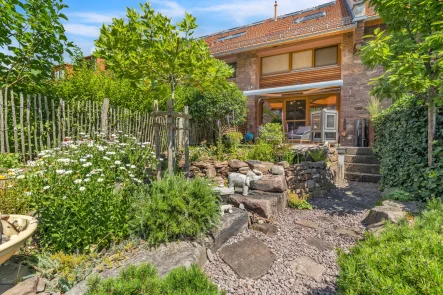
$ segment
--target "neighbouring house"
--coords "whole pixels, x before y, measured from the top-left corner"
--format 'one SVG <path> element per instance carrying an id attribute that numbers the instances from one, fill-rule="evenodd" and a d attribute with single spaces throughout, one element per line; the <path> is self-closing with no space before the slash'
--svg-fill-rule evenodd
<path id="1" fill-rule="evenodd" d="M 214 56 L 235 68 L 235 75 L 231 78 L 246 95 L 248 111 L 247 130 L 256 134 L 260 125 L 270 121 L 281 122 L 288 137 L 300 127 L 315 125 L 311 120 L 311 113 L 325 109 L 330 110 L 336 114 L 337 139 L 343 145 L 352 146 L 357 144 L 354 132 L 356 120 L 369 118 L 366 108 L 369 99 L 370 79 L 380 75 L 383 70 L 368 70 L 362 64 L 361 59 L 357 54 L 364 41 L 364 36 L 373 32 L 375 28 L 383 26 L 382 21 L 363 0 L 338 0 L 315 7 L 280 16 L 277 14 L 278 6 L 276 1 L 274 8 L 274 18 L 216 33 L 203 37 Z"/>
<path id="2" fill-rule="evenodd" d="M 73 73 L 74 71 L 74 67 L 72 64 L 66 63 L 67 64 L 55 66 L 53 69 L 53 78 L 56 79 L 61 79 L 65 77 L 65 75 L 69 75 Z M 84 61 L 89 62 L 92 67 L 93 67 L 95 71 L 99 70 L 101 71 L 105 71 L 105 63 L 104 59 L 94 57 L 94 56 L 90 55 L 90 56 L 83 57 Z"/>

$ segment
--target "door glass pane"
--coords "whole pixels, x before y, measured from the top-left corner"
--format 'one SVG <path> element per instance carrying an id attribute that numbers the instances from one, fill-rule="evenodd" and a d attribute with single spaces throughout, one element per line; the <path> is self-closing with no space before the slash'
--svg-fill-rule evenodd
<path id="1" fill-rule="evenodd" d="M 289 71 L 289 52 L 288 54 L 284 54 L 275 56 L 273 56 L 262 58 L 262 74 L 269 74 L 282 72 Z"/>
<path id="2" fill-rule="evenodd" d="M 306 120 L 306 100 L 299 100 L 295 101 L 287 101 L 286 104 L 286 120 Z"/>
<path id="3" fill-rule="evenodd" d="M 326 126 L 328 128 L 335 128 L 335 115 L 327 115 Z"/>
<path id="4" fill-rule="evenodd" d="M 312 66 L 312 50 L 308 50 L 308 51 L 293 53 L 292 60 L 292 69 L 294 70 L 307 68 L 311 68 Z"/>
<path id="5" fill-rule="evenodd" d="M 325 66 L 337 64 L 338 62 L 338 46 L 333 46 L 331 47 L 322 48 L 318 49 L 315 49 L 315 67 Z"/>

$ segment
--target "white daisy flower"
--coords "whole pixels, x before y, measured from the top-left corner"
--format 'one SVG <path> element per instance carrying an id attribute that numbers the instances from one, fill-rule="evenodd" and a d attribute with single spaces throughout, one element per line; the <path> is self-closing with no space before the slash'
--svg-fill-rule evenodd
<path id="1" fill-rule="evenodd" d="M 56 173 L 59 174 L 64 174 L 66 171 L 62 169 L 58 170 L 56 170 Z"/>
<path id="2" fill-rule="evenodd" d="M 113 163 L 116 165 L 121 165 L 121 161 L 118 161 L 118 160 Z"/>
<path id="3" fill-rule="evenodd" d="M 103 178 L 99 178 L 98 177 L 97 182 L 103 182 L 105 180 Z"/>
<path id="4" fill-rule="evenodd" d="M 51 187 L 50 186 L 47 186 L 43 187 L 43 190 L 47 190 Z"/>
<path id="5" fill-rule="evenodd" d="M 88 160 L 84 158 L 82 158 L 78 161 L 82 162 L 86 162 Z"/>
<path id="6" fill-rule="evenodd" d="M 109 157 L 104 156 L 103 159 L 108 161 L 111 160 Z"/>
<path id="7" fill-rule="evenodd" d="M 15 178 L 19 179 L 23 179 L 26 177 L 24 175 L 20 175 Z"/>
<path id="8" fill-rule="evenodd" d="M 87 189 L 84 187 L 80 187 L 79 190 L 81 191 L 85 191 Z"/>
<path id="9" fill-rule="evenodd" d="M 75 182 L 73 183 L 77 184 L 80 184 L 82 181 L 82 179 L 77 179 L 73 181 Z"/>
<path id="10" fill-rule="evenodd" d="M 87 179 L 84 179 L 85 184 L 86 183 L 90 181 L 90 178 L 85 178 Z"/>
<path id="11" fill-rule="evenodd" d="M 131 165 L 130 167 L 131 169 L 135 169 L 137 167 L 135 165 Z"/>
<path id="12" fill-rule="evenodd" d="M 25 192 L 25 194 L 24 192 L 25 196 L 31 196 L 32 194 L 32 192 Z"/>

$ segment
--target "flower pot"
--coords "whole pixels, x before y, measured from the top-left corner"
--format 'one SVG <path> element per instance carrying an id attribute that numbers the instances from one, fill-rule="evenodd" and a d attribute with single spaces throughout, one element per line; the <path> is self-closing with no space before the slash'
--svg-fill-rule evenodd
<path id="1" fill-rule="evenodd" d="M 0 220 L 1 224 L 0 229 L 3 233 L 9 240 L 7 242 L 0 244 L 0 265 L 2 264 L 18 251 L 21 246 L 23 246 L 26 241 L 35 231 L 37 227 L 38 221 L 34 218 L 30 216 L 18 215 L 4 215 L 0 216 Z"/>

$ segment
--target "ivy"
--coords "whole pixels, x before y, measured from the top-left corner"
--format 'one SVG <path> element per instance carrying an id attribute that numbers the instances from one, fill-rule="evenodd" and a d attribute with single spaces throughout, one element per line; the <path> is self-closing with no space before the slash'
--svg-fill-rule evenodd
<path id="1" fill-rule="evenodd" d="M 383 188 L 390 187 L 398 187 L 412 194 L 415 199 L 427 199 L 433 196 L 438 197 L 443 195 L 443 151 L 443 113 L 441 109 L 437 116 L 437 130 L 434 145 L 434 153 L 435 159 L 433 167 L 428 168 L 427 163 L 427 107 L 423 103 L 416 99 L 410 98 L 405 98 L 399 100 L 386 110 L 374 118 L 375 136 L 374 151 L 381 160 L 381 172 L 382 176 L 381 185 Z"/>

